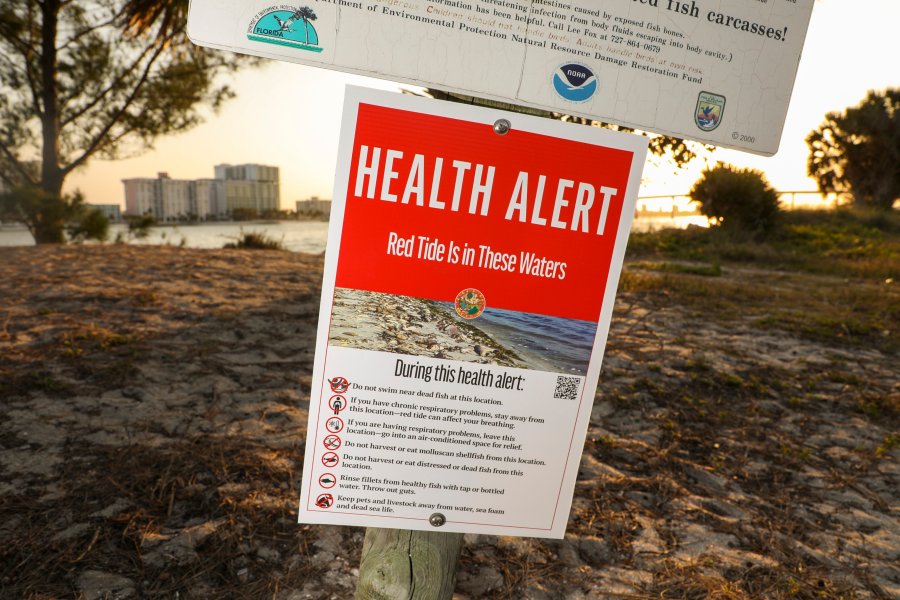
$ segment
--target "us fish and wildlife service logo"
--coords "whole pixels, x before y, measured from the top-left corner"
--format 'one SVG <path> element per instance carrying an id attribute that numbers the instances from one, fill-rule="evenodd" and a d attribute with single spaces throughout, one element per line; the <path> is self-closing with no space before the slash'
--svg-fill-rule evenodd
<path id="1" fill-rule="evenodd" d="M 567 101 L 578 103 L 586 102 L 594 96 L 598 88 L 598 81 L 592 69 L 586 65 L 579 63 L 566 63 L 557 68 L 552 77 L 553 86 L 558 95 Z"/>
<path id="2" fill-rule="evenodd" d="M 323 48 L 319 44 L 319 38 L 313 22 L 318 18 L 312 8 L 306 6 L 300 7 L 295 7 L 287 5 L 280 5 L 268 8 L 259 12 L 251 22 L 248 32 L 248 39 L 255 41 L 290 47 L 313 52 L 322 52 Z"/>
<path id="3" fill-rule="evenodd" d="M 456 313 L 461 317 L 465 319 L 474 319 L 482 315 L 486 307 L 486 303 L 484 294 L 473 288 L 468 288 L 459 292 L 456 297 L 454 304 Z"/>
<path id="4" fill-rule="evenodd" d="M 706 92 L 700 92 L 695 112 L 695 123 L 701 130 L 709 132 L 715 130 L 721 123 L 724 113 L 726 98 L 723 96 Z"/>

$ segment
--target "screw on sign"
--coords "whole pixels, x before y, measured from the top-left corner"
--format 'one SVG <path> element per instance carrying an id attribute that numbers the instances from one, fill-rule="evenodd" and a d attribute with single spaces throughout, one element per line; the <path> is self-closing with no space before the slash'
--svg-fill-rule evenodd
<path id="1" fill-rule="evenodd" d="M 344 426 L 343 420 L 338 417 L 332 417 L 327 420 L 325 424 L 327 430 L 331 433 L 338 433 L 343 430 Z"/>
<path id="2" fill-rule="evenodd" d="M 324 439 L 323 443 L 326 449 L 331 450 L 335 450 L 339 449 L 342 443 L 341 439 L 336 435 L 329 435 Z"/>
<path id="3" fill-rule="evenodd" d="M 334 501 L 332 494 L 320 494 L 317 498 L 315 503 L 317 507 L 326 509 L 331 507 Z"/>
<path id="4" fill-rule="evenodd" d="M 335 415 L 337 415 L 346 408 L 347 402 L 344 397 L 339 395 L 335 395 L 330 398 L 328 402 L 328 406 L 333 410 Z"/>
<path id="5" fill-rule="evenodd" d="M 331 473 L 323 473 L 319 478 L 319 482 L 320 486 L 326 489 L 330 489 L 336 485 L 336 477 Z"/>
<path id="6" fill-rule="evenodd" d="M 333 378 L 329 380 L 329 384 L 333 392 L 337 394 L 343 394 L 349 389 L 350 383 L 346 378 L 338 376 Z"/>
<path id="7" fill-rule="evenodd" d="M 322 456 L 321 461 L 324 466 L 328 467 L 332 467 L 337 466 L 339 462 L 339 458 L 337 454 L 333 452 L 328 452 Z"/>

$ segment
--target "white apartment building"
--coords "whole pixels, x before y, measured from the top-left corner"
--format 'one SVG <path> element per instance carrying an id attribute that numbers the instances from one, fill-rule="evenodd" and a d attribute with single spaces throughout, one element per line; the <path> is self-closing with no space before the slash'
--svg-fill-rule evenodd
<path id="1" fill-rule="evenodd" d="M 320 214 L 328 216 L 330 214 L 332 202 L 330 199 L 321 199 L 316 196 L 314 196 L 308 199 L 296 201 L 296 210 L 298 214 Z"/>
<path id="2" fill-rule="evenodd" d="M 194 182 L 190 180 L 177 180 L 167 177 L 159 177 L 160 195 L 159 197 L 162 210 L 162 217 L 161 221 L 177 221 L 190 219 L 191 211 L 191 197 L 193 193 Z"/>
<path id="3" fill-rule="evenodd" d="M 236 209 L 255 211 L 259 214 L 280 209 L 280 172 L 278 167 L 251 164 L 237 165 L 222 164 L 215 166 L 215 174 L 216 180 L 224 182 L 220 189 L 222 195 L 218 199 L 220 212 L 224 207 L 225 214 L 230 214 Z"/>
<path id="4" fill-rule="evenodd" d="M 227 219 L 237 208 L 253 211 L 260 215 L 280 208 L 280 177 L 278 167 L 251 164 L 235 166 L 225 164 L 215 166 L 215 179 L 179 180 L 170 178 L 167 173 L 159 173 L 157 178 L 135 178 L 123 180 L 126 199 L 126 215 L 138 215 L 151 214 L 158 222 L 170 222 L 192 219 Z"/>
<path id="5" fill-rule="evenodd" d="M 136 216 L 151 215 L 159 221 L 161 220 L 161 207 L 157 199 L 159 194 L 157 190 L 157 179 L 140 178 L 122 180 L 125 187 L 126 214 Z"/>
<path id="6" fill-rule="evenodd" d="M 218 218 L 219 214 L 217 198 L 218 194 L 218 181 L 214 179 L 202 179 L 194 181 L 194 191 L 191 201 L 191 212 L 201 219 L 214 218 Z"/>

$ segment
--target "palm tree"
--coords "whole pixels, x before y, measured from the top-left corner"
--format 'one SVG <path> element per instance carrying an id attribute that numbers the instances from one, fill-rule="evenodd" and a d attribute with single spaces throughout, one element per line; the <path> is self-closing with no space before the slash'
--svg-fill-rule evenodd
<path id="1" fill-rule="evenodd" d="M 301 7 L 292 15 L 291 19 L 302 19 L 304 23 L 306 36 L 305 42 L 309 44 L 309 21 L 313 21 L 317 19 L 315 12 L 309 7 Z"/>
<path id="2" fill-rule="evenodd" d="M 126 29 L 134 35 L 141 35 L 146 33 L 155 26 L 159 25 L 159 37 L 168 38 L 175 34 L 182 33 L 185 28 L 189 6 L 189 0 L 130 0 L 124 4 L 121 15 L 126 25 Z"/>

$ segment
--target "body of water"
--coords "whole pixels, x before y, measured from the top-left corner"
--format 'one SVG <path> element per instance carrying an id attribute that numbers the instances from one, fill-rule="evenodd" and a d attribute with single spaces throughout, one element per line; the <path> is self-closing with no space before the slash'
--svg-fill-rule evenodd
<path id="1" fill-rule="evenodd" d="M 279 221 L 277 222 L 246 222 L 242 223 L 218 222 L 185 225 L 159 226 L 150 229 L 148 237 L 143 239 L 128 239 L 128 227 L 123 224 L 115 224 L 110 227 L 109 241 L 114 240 L 119 233 L 129 244 L 140 245 L 162 245 L 183 246 L 193 248 L 222 248 L 225 244 L 237 241 L 243 233 L 260 233 L 280 242 L 289 250 L 297 252 L 320 253 L 324 251 L 327 238 L 328 223 L 319 221 Z M 0 228 L 0 246 L 10 246 L 33 245 L 33 239 L 26 229 L 17 227 L 13 228 Z"/>
<path id="2" fill-rule="evenodd" d="M 277 222 L 248 222 L 242 223 L 220 222 L 152 227 L 148 237 L 140 240 L 128 239 L 127 225 L 115 224 L 110 227 L 110 242 L 120 233 L 129 244 L 144 245 L 169 245 L 196 248 L 221 248 L 227 243 L 236 241 L 244 233 L 263 233 L 276 240 L 281 241 L 288 250 L 299 252 L 320 253 L 324 251 L 327 238 L 328 223 L 317 221 L 281 221 Z M 701 216 L 643 216 L 635 219 L 632 231 L 647 231 L 673 227 L 685 228 L 689 225 L 706 225 L 706 219 Z M 33 238 L 25 227 L 6 225 L 0 227 L 0 246 L 22 246 L 33 245 Z"/>
<path id="3" fill-rule="evenodd" d="M 575 374 L 585 376 L 592 351 L 598 323 L 489 308 L 477 319 L 477 326 L 497 341 L 518 354 L 531 365 L 542 370 Z"/>
<path id="4" fill-rule="evenodd" d="M 505 348 L 514 351 L 532 369 L 584 376 L 587 370 L 597 329 L 597 323 L 494 308 L 488 307 L 481 316 L 466 323 L 486 333 Z M 440 306 L 456 319 L 456 315 L 453 303 L 439 302 Z"/>

